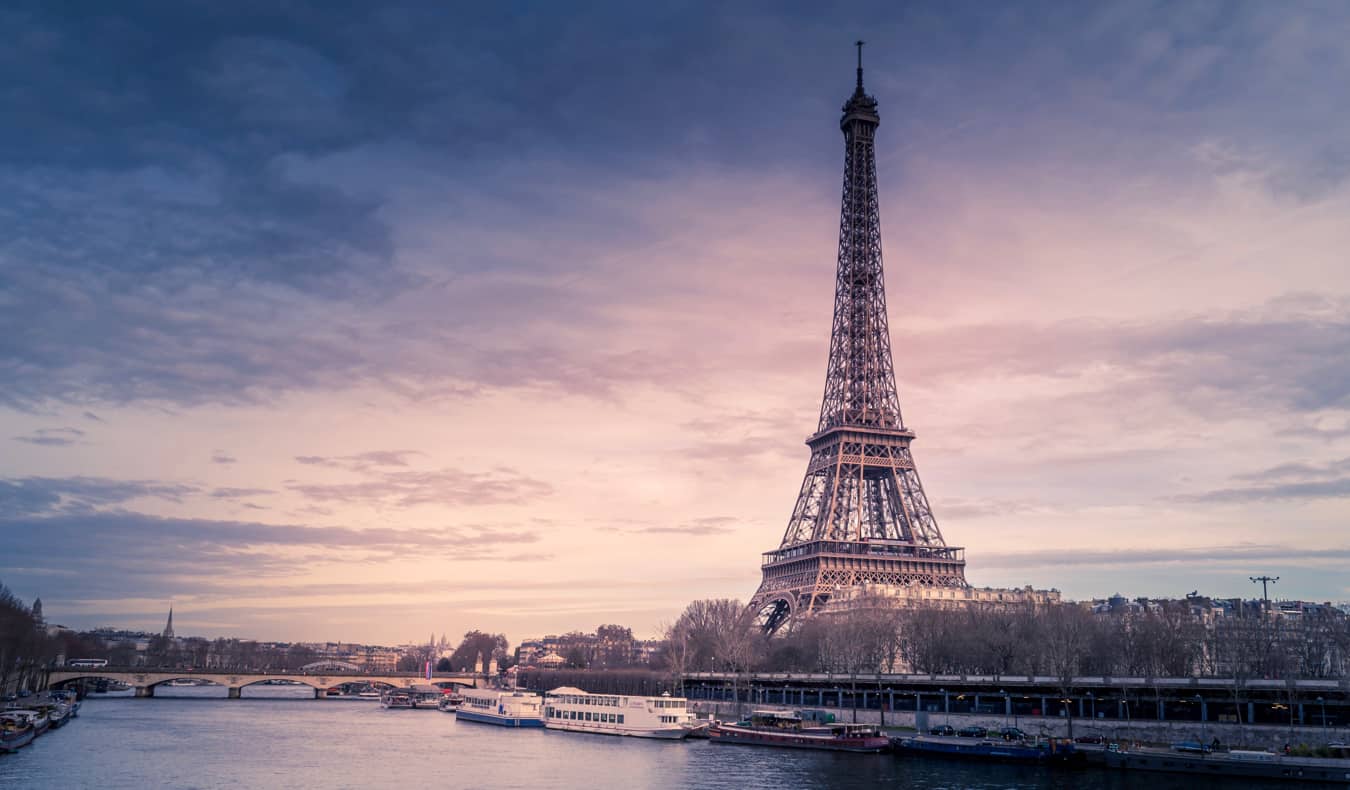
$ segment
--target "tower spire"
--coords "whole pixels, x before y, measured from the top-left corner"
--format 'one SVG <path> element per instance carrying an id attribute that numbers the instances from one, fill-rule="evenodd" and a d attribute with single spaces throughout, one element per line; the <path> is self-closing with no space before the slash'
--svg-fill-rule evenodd
<path id="1" fill-rule="evenodd" d="M 863 78 L 862 55 L 862 48 L 866 42 L 859 40 L 855 42 L 857 49 L 857 76 L 856 93 L 863 94 Z"/>
<path id="2" fill-rule="evenodd" d="M 863 91 L 861 56 L 863 41 L 858 41 L 857 87 L 843 107 L 840 127 L 846 143 L 832 329 L 824 393 L 816 432 L 806 440 L 812 455 L 780 548 L 763 556 L 763 583 L 749 604 L 766 632 L 773 632 L 795 615 L 818 610 L 842 590 L 867 585 L 965 587 L 963 549 L 947 546 L 930 508 L 910 452 L 915 433 L 904 426 L 896 390 L 884 287 L 874 135 L 880 123 L 876 100 Z"/>
<path id="3" fill-rule="evenodd" d="M 169 612 L 165 628 L 162 636 L 167 639 L 172 639 L 175 637 L 173 625 L 173 609 L 171 605 Z"/>

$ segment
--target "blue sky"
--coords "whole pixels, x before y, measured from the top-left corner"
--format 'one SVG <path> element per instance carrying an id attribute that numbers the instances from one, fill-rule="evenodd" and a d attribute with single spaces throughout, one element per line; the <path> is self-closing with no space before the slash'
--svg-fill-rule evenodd
<path id="1" fill-rule="evenodd" d="M 814 4 L 506 6 L 270 4 L 8 5 L 0 17 L 11 41 L 0 52 L 0 176 L 0 569 L 0 580 L 67 624 L 157 626 L 172 601 L 187 632 L 392 641 L 487 626 L 516 638 L 618 621 L 652 634 L 695 596 L 749 597 L 758 582 L 758 553 L 776 547 L 805 466 L 828 342 L 842 152 L 836 116 L 853 83 L 853 39 L 866 38 L 867 89 L 880 100 L 879 163 L 890 313 L 900 394 L 929 496 L 948 542 L 966 546 L 975 584 L 1058 586 L 1070 596 L 1250 592 L 1247 575 L 1282 575 L 1279 594 L 1343 600 L 1350 469 L 1350 98 L 1343 89 L 1350 13 L 1341 3 L 968 3 L 860 4 L 824 12 Z"/>

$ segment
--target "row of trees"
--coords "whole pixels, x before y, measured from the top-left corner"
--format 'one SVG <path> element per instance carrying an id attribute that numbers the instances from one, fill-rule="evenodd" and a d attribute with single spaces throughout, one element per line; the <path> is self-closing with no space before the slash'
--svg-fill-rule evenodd
<path id="1" fill-rule="evenodd" d="M 1350 676 L 1350 618 L 1333 610 L 1290 620 L 1262 616 L 1201 622 L 1184 602 L 1170 602 L 1141 613 L 1098 615 L 1076 604 L 1013 608 L 892 608 L 882 598 L 849 611 L 802 620 L 786 635 L 768 639 L 756 634 L 739 601 L 721 599 L 694 601 L 667 631 L 666 663 L 673 673 L 716 670 L 868 673 L 905 671 L 944 674 L 1072 676 L 1179 677 L 1198 675 L 1244 678 L 1336 678 Z"/>
<path id="2" fill-rule="evenodd" d="M 8 588 L 0 583 L 0 693 L 12 688 L 34 687 L 41 670 L 54 658 L 58 646 L 47 636 L 42 621 L 40 600 L 30 607 L 17 598 Z"/>
<path id="3" fill-rule="evenodd" d="M 299 644 L 262 643 L 252 640 L 229 638 L 208 639 L 199 637 L 172 639 L 160 635 L 150 638 L 143 658 L 148 666 L 211 669 L 226 671 L 260 670 L 267 671 L 293 671 L 319 659 L 314 648 Z M 89 652 L 81 655 L 99 656 L 106 655 L 111 664 L 122 666 L 137 664 L 138 659 L 136 643 L 128 639 L 111 643 L 105 650 Z"/>

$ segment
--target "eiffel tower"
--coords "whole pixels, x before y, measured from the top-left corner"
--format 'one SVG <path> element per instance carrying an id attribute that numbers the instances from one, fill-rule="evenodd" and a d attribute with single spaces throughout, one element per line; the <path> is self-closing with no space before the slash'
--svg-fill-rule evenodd
<path id="1" fill-rule="evenodd" d="M 842 108 L 841 128 L 845 139 L 845 163 L 832 332 L 824 393 L 817 430 L 806 441 L 812 452 L 798 498 L 779 548 L 763 555 L 763 581 L 747 609 L 769 635 L 794 618 L 820 610 L 838 590 L 869 584 L 966 588 L 964 550 L 946 545 L 925 494 L 909 448 L 916 434 L 904 426 L 896 389 L 885 302 L 874 140 L 880 120 L 875 99 L 863 92 L 862 42 L 858 42 L 857 88 Z"/>

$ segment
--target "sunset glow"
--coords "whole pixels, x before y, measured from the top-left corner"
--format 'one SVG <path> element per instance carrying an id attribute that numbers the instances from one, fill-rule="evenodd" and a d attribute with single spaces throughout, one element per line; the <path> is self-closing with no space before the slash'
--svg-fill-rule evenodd
<path id="1" fill-rule="evenodd" d="M 0 61 L 31 76 L 0 96 L 7 123 L 0 136 L 0 478 L 0 581 L 66 626 L 159 629 L 172 603 L 179 633 L 394 643 L 480 627 L 518 639 L 615 622 L 654 637 L 692 598 L 749 598 L 760 581 L 760 553 L 778 547 L 809 453 L 802 441 L 816 428 L 828 344 L 839 219 L 839 106 L 853 87 L 853 39 L 868 35 L 868 88 L 881 104 L 877 148 L 890 327 L 901 405 L 928 496 L 947 542 L 964 548 L 973 585 L 1057 587 L 1066 595 L 1253 595 L 1250 574 L 1281 575 L 1278 595 L 1322 601 L 1350 599 L 1350 107 L 1345 98 L 1350 9 L 1299 4 L 1121 5 L 1092 9 L 1061 3 L 938 14 L 939 3 L 832 15 L 542 8 L 529 15 L 363 10 L 344 16 L 222 14 L 209 28 L 171 15 L 73 18 L 0 12 L 12 40 Z"/>

